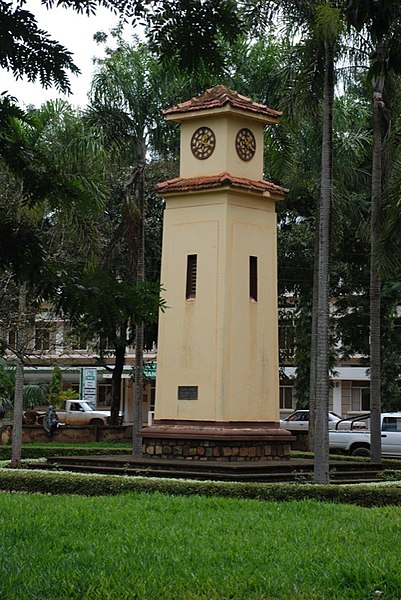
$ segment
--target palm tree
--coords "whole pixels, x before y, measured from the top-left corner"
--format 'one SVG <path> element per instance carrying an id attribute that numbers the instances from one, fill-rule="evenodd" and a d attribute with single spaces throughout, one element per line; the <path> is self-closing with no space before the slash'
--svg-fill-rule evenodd
<path id="1" fill-rule="evenodd" d="M 382 166 L 384 122 L 383 115 L 385 105 L 383 97 L 387 77 L 390 72 L 399 74 L 401 70 L 400 58 L 401 42 L 401 5 L 397 2 L 362 2 L 358 0 L 353 0 L 348 4 L 347 15 L 350 23 L 359 30 L 367 31 L 375 50 L 372 56 L 369 72 L 369 77 L 372 83 L 373 135 L 372 168 L 371 201 L 371 256 L 370 279 L 370 397 L 371 419 L 371 461 L 377 464 L 381 464 L 381 348 L 380 324 L 381 320 L 381 280 L 380 229 L 383 181 L 383 170 Z"/>
<path id="2" fill-rule="evenodd" d="M 115 241 L 119 236 L 124 238 L 128 251 L 128 257 L 131 271 L 128 277 L 131 282 L 139 284 L 145 280 L 145 246 L 144 223 L 145 199 L 145 169 L 149 153 L 162 155 L 167 153 L 167 143 L 171 136 L 167 131 L 161 111 L 168 103 L 176 100 L 177 92 L 180 88 L 180 78 L 173 79 L 149 51 L 145 44 L 139 44 L 134 48 L 119 39 L 119 47 L 101 62 L 92 82 L 91 101 L 88 118 L 102 129 L 106 143 L 120 172 L 129 171 L 125 181 L 120 220 L 114 233 L 111 243 L 106 249 L 107 260 L 104 264 L 111 260 L 115 247 Z M 135 389 L 134 412 L 133 453 L 140 454 L 142 447 L 140 433 L 142 426 L 143 366 L 143 322 L 129 324 L 136 328 L 135 361 Z M 115 377 L 112 410 L 112 420 L 114 414 L 118 415 L 120 383 L 117 370 L 112 372 Z M 120 352 L 120 361 L 124 360 L 125 352 Z"/>
<path id="3" fill-rule="evenodd" d="M 306 2 L 295 0 L 273 0 L 264 4 L 283 20 L 289 33 L 301 36 L 310 73 L 323 75 L 322 140 L 320 182 L 320 198 L 317 225 L 317 263 L 315 283 L 317 290 L 315 297 L 318 303 L 314 308 L 316 324 L 313 329 L 311 354 L 315 361 L 311 365 L 311 373 L 315 373 L 315 379 L 311 383 L 310 393 L 312 414 L 311 419 L 314 423 L 315 453 L 314 480 L 319 483 L 327 483 L 329 478 L 328 425 L 327 417 L 329 402 L 329 364 L 328 359 L 329 337 L 329 267 L 330 245 L 330 217 L 332 197 L 332 138 L 333 104 L 335 84 L 334 68 L 338 47 L 338 43 L 343 27 L 341 10 L 337 1 L 310 0 Z M 313 62 L 315 69 L 310 69 Z"/>
<path id="4" fill-rule="evenodd" d="M 374 78 L 373 87 L 373 141 L 372 164 L 371 211 L 371 255 L 370 278 L 370 401 L 371 423 L 371 461 L 377 464 L 381 464 L 381 347 L 381 337 L 380 333 L 381 327 L 381 282 L 379 248 L 381 200 L 382 192 L 382 119 L 384 76 L 383 70 L 379 76 Z M 383 66 L 384 49 L 381 45 L 378 49 L 378 57 Z"/>

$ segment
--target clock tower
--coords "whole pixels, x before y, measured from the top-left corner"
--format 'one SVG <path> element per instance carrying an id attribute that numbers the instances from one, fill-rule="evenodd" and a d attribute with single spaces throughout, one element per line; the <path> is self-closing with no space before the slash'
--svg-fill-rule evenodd
<path id="1" fill-rule="evenodd" d="M 165 200 L 161 280 L 167 307 L 160 315 L 158 349 L 155 418 L 152 425 L 142 429 L 144 455 L 156 458 L 233 461 L 288 458 L 291 434 L 279 428 L 279 387 L 275 202 L 284 198 L 286 190 L 263 179 L 264 126 L 277 124 L 281 113 L 255 102 L 223 86 L 218 86 L 165 111 L 166 119 L 181 124 L 180 177 L 156 185 L 158 192 Z"/>

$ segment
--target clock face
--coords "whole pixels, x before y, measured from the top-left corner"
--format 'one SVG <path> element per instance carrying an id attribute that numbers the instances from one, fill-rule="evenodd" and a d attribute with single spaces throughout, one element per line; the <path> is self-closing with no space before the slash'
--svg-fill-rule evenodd
<path id="1" fill-rule="evenodd" d="M 191 150 L 195 157 L 201 160 L 206 159 L 214 152 L 215 146 L 216 141 L 214 132 L 210 128 L 206 127 L 199 127 L 194 133 L 191 139 Z"/>
<path id="2" fill-rule="evenodd" d="M 238 155 L 242 160 L 247 161 L 251 160 L 255 154 L 256 148 L 256 141 L 254 136 L 251 130 L 247 128 L 242 128 L 238 133 L 236 137 L 236 150 Z"/>

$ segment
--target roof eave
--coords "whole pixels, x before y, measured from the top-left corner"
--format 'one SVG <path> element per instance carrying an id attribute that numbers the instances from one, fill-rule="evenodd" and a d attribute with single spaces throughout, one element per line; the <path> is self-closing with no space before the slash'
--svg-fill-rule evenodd
<path id="1" fill-rule="evenodd" d="M 246 118 L 266 125 L 271 124 L 278 124 L 281 114 L 279 111 L 272 111 L 272 114 L 264 113 L 232 106 L 228 102 L 224 105 L 219 107 L 203 108 L 194 108 L 181 112 L 168 109 L 163 113 L 165 116 L 166 120 L 179 123 L 196 118 L 215 118 L 225 114 L 236 117 Z"/>

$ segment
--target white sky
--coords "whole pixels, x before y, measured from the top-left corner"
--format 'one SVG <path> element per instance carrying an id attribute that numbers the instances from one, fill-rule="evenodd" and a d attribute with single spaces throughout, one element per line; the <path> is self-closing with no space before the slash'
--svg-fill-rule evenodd
<path id="1" fill-rule="evenodd" d="M 54 88 L 43 89 L 39 83 L 30 83 L 24 80 L 16 80 L 10 72 L 0 69 L 0 93 L 6 91 L 17 98 L 19 104 L 25 106 L 29 104 L 39 106 L 47 100 L 64 97 L 73 105 L 84 107 L 87 102 L 87 94 L 89 90 L 91 75 L 94 69 L 93 58 L 101 58 L 103 54 L 103 46 L 96 44 L 93 40 L 93 34 L 99 31 L 109 32 L 118 22 L 118 16 L 100 6 L 95 16 L 88 17 L 77 13 L 71 9 L 65 9 L 57 7 L 47 11 L 38 0 L 28 0 L 24 7 L 35 15 L 39 27 L 49 33 L 51 38 L 61 43 L 73 54 L 73 60 L 82 73 L 78 76 L 71 74 L 70 79 L 73 95 L 64 96 Z M 124 37 L 129 40 L 134 30 L 128 26 L 125 30 Z"/>

